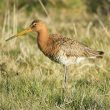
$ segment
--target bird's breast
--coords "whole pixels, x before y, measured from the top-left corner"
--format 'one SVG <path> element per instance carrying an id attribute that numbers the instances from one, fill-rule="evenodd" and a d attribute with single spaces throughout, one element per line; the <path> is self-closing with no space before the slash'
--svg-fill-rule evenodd
<path id="1" fill-rule="evenodd" d="M 44 43 L 38 42 L 38 46 L 41 51 L 42 51 L 44 55 L 48 57 L 50 59 L 56 62 L 58 62 L 59 55 L 58 57 L 58 55 L 60 48 L 58 45 L 54 45 L 54 44 L 50 42 Z"/>

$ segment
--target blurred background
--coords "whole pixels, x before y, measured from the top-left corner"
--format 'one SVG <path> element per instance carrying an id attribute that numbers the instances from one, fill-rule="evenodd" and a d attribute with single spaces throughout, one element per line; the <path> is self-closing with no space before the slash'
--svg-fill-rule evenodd
<path id="1" fill-rule="evenodd" d="M 0 98 L 0 109 L 3 110 L 65 110 L 109 110 L 110 106 L 110 0 L 0 0 Z M 105 52 L 104 59 L 98 59 L 94 61 L 86 62 L 82 64 L 76 65 L 71 65 L 68 69 L 68 89 L 66 93 L 62 93 L 63 71 L 63 66 L 53 62 L 43 55 L 41 51 L 37 48 L 36 33 L 30 33 L 20 37 L 7 42 L 5 40 L 23 29 L 29 26 L 32 21 L 37 18 L 42 20 L 46 23 L 50 33 L 61 33 L 63 36 L 78 40 L 83 43 L 96 50 L 101 50 Z M 63 100 L 66 95 L 67 97 L 66 102 Z"/>

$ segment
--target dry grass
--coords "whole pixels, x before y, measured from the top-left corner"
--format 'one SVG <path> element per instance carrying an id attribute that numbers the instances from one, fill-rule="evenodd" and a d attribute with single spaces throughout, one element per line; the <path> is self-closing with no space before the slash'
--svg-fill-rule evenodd
<path id="1" fill-rule="evenodd" d="M 10 10 L 6 11 L 3 23 L 2 30 L 2 34 L 0 38 L 0 98 L 0 106 L 1 110 L 109 110 L 110 106 L 110 73 L 109 75 L 110 70 L 109 65 L 110 67 L 110 50 L 109 52 L 110 45 L 109 40 L 110 42 L 110 37 L 109 24 L 106 24 L 103 20 L 96 16 L 91 16 L 84 12 L 80 11 L 73 16 L 74 11 L 67 10 L 63 10 L 59 12 L 56 11 L 55 10 L 48 10 L 50 15 L 49 17 L 45 17 L 37 12 L 38 13 L 32 13 L 28 18 L 26 14 L 25 16 L 24 10 L 17 11 L 14 6 L 12 13 Z M 62 65 L 57 64 L 51 61 L 42 54 L 38 48 L 36 44 L 36 35 L 34 34 L 25 35 L 25 37 L 20 38 L 7 42 L 4 40 L 23 28 L 28 26 L 34 17 L 38 17 L 46 22 L 51 33 L 57 32 L 61 33 L 66 36 L 80 41 L 95 49 L 100 50 L 104 50 L 105 54 L 104 58 L 100 60 L 86 62 L 79 65 L 73 65 L 69 67 L 68 72 L 68 89 L 64 94 L 62 91 L 63 73 L 63 69 Z M 64 96 L 66 96 L 66 101 L 64 101 Z"/>

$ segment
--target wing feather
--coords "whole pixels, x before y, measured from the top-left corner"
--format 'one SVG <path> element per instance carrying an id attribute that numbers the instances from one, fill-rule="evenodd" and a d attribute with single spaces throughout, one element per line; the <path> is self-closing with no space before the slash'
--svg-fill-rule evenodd
<path id="1" fill-rule="evenodd" d="M 53 44 L 55 45 L 59 45 L 60 49 L 68 56 L 75 57 L 95 57 L 100 56 L 99 51 L 96 51 L 90 48 L 84 44 L 81 43 L 75 40 L 73 40 L 69 38 L 63 37 L 62 35 L 58 34 L 54 34 L 52 35 L 53 39 Z"/>

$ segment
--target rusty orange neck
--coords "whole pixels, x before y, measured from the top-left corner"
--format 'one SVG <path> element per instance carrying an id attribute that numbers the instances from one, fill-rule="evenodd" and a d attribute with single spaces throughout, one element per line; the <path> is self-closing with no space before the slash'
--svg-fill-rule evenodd
<path id="1" fill-rule="evenodd" d="M 45 27 L 46 28 L 42 28 L 38 33 L 37 41 L 39 46 L 41 47 L 39 48 L 43 48 L 47 43 L 49 38 L 48 32 L 48 29 Z"/>

